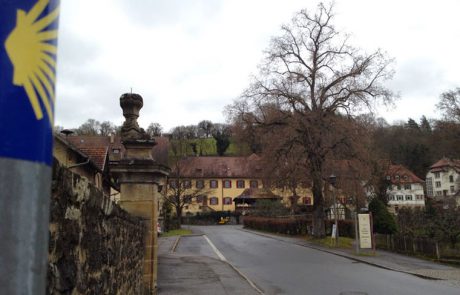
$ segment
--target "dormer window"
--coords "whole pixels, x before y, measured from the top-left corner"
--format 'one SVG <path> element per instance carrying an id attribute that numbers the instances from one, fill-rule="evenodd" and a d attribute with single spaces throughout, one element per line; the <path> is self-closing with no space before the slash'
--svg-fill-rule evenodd
<path id="1" fill-rule="evenodd" d="M 386 178 L 386 180 L 391 180 L 391 176 L 389 175 L 387 175 Z"/>
<path id="2" fill-rule="evenodd" d="M 408 180 L 408 176 L 406 175 L 404 175 L 403 178 L 404 180 Z"/>
<path id="3" fill-rule="evenodd" d="M 398 180 L 400 180 L 400 176 L 399 175 L 395 175 L 395 179 Z"/>

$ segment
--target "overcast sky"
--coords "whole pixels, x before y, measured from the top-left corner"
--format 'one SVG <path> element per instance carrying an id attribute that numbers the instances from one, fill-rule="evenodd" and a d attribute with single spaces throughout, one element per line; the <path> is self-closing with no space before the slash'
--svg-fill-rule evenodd
<path id="1" fill-rule="evenodd" d="M 215 122 L 224 122 L 223 108 L 239 95 L 248 85 L 250 76 L 257 73 L 257 66 L 260 62 L 272 36 L 280 35 L 280 25 L 289 22 L 293 15 L 302 8 L 315 9 L 318 1 L 277 0 L 156 0 L 67 0 L 61 2 L 60 31 L 59 41 L 56 124 L 69 128 L 77 127 L 89 118 L 121 124 L 123 120 L 118 98 L 123 93 L 132 91 L 143 95 L 145 107 L 141 110 L 140 125 L 145 128 L 151 122 L 159 122 L 166 131 L 175 126 L 193 124 L 205 119 Z M 369 51 L 381 48 L 396 60 L 394 79 L 387 85 L 401 96 L 392 109 L 380 108 L 378 114 L 391 123 L 396 120 L 419 119 L 423 114 L 432 119 L 440 116 L 434 109 L 441 92 L 460 86 L 460 24 L 458 20 L 460 1 L 454 0 L 404 0 L 336 0 L 336 23 L 338 30 L 352 34 L 351 44 Z"/>

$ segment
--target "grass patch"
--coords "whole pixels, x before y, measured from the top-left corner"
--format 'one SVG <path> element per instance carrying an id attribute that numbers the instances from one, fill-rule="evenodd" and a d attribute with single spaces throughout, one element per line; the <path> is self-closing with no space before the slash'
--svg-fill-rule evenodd
<path id="1" fill-rule="evenodd" d="M 320 239 L 315 238 L 308 236 L 307 241 L 326 247 L 331 248 L 336 248 L 335 245 L 335 241 L 330 238 L 332 237 L 327 237 Z M 351 249 L 353 246 L 354 239 L 346 237 L 339 237 L 339 241 L 338 246 L 340 248 L 344 248 Z"/>
<path id="2" fill-rule="evenodd" d="M 178 230 L 173 230 L 160 234 L 160 237 L 180 236 L 185 235 L 192 234 L 192 231 L 188 229 L 176 229 Z"/>

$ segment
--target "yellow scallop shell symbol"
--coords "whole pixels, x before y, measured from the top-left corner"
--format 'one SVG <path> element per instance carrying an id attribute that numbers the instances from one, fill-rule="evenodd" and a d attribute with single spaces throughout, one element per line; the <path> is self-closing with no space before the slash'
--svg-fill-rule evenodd
<path id="1" fill-rule="evenodd" d="M 17 10 L 17 17 L 16 26 L 12 31 L 6 40 L 5 46 L 8 56 L 14 67 L 13 80 L 13 84 L 19 86 L 23 87 L 28 97 L 37 120 L 43 119 L 43 114 L 42 107 L 39 100 L 40 99 L 45 109 L 51 125 L 53 124 L 53 109 L 55 97 L 54 89 L 55 81 L 55 72 L 57 47 L 49 42 L 56 39 L 58 34 L 57 30 L 50 30 L 46 29 L 57 19 L 60 11 L 58 7 L 48 14 L 40 17 L 43 12 L 49 3 L 49 0 L 39 0 L 28 13 L 22 10 Z"/>

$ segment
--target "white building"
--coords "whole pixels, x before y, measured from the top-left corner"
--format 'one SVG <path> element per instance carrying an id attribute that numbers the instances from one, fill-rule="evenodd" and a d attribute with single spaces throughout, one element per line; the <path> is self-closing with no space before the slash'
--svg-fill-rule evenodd
<path id="1" fill-rule="evenodd" d="M 424 182 L 412 172 L 408 169 L 401 165 L 390 165 L 386 177 L 390 184 L 387 191 L 390 207 L 396 212 L 403 207 L 421 207 L 425 206 L 424 187 Z"/>
<path id="2" fill-rule="evenodd" d="M 444 200 L 456 197 L 458 203 L 458 198 L 457 196 L 460 189 L 460 160 L 449 159 L 447 158 L 443 158 L 431 166 L 429 171 L 426 177 L 426 184 L 427 196 L 436 198 L 438 200 Z"/>

